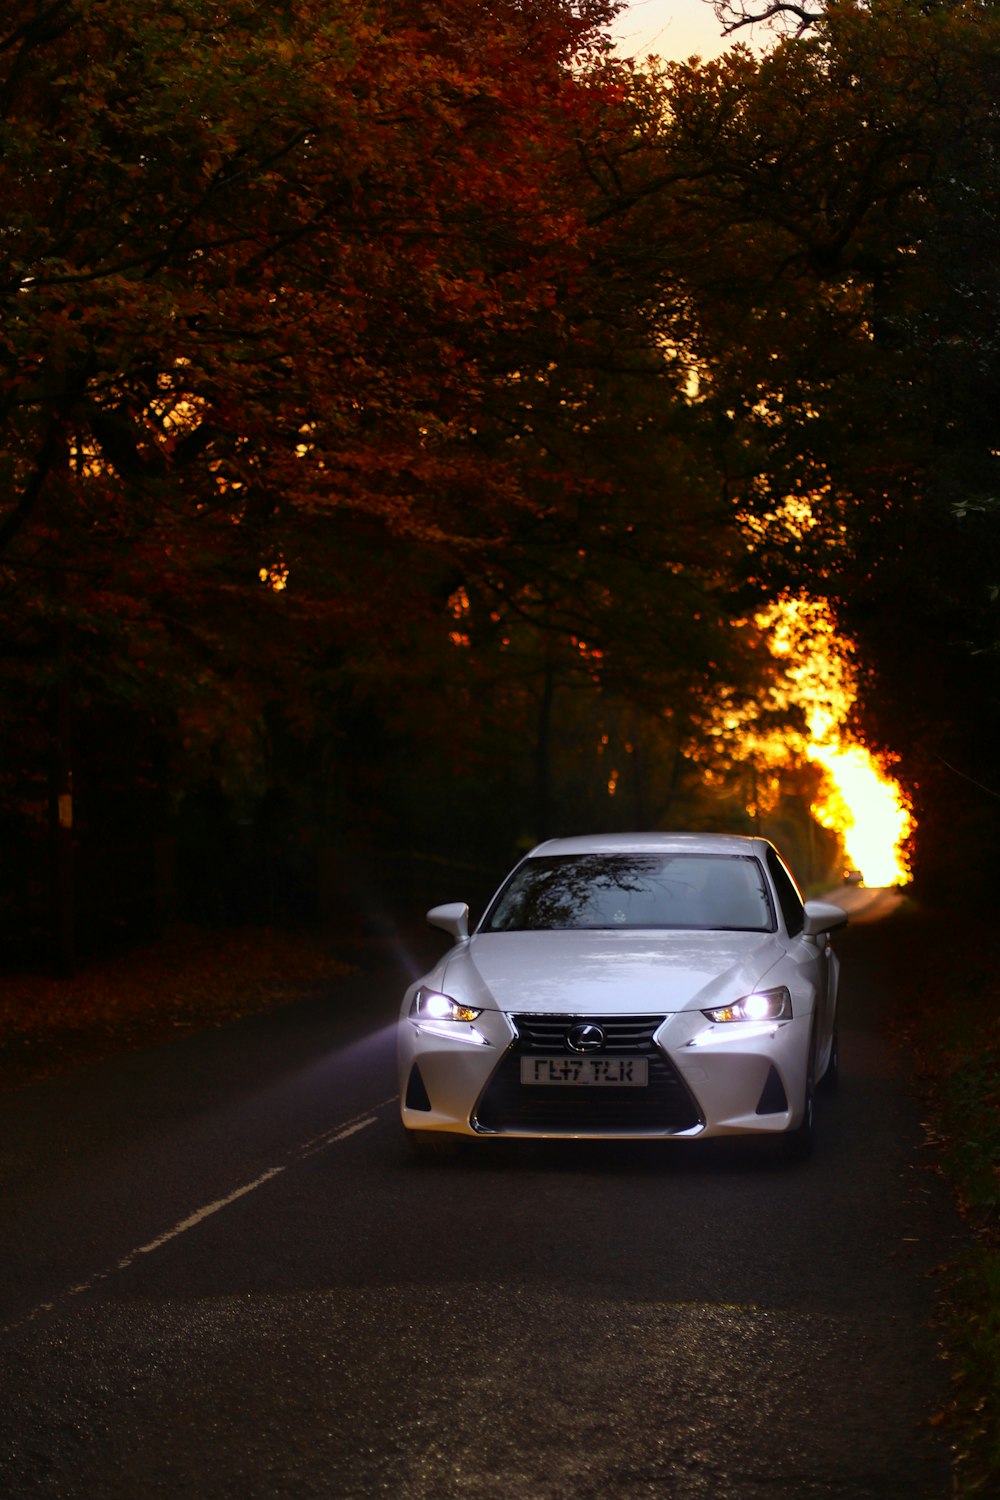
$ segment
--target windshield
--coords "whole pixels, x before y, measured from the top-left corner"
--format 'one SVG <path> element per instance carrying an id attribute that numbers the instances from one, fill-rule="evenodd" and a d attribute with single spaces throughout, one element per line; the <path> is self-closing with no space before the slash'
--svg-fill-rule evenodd
<path id="1" fill-rule="evenodd" d="M 665 854 L 587 854 L 529 859 L 515 870 L 486 913 L 479 931 L 488 932 L 565 929 L 629 929 L 633 928 L 773 931 L 773 911 L 763 870 L 754 856 Z"/>

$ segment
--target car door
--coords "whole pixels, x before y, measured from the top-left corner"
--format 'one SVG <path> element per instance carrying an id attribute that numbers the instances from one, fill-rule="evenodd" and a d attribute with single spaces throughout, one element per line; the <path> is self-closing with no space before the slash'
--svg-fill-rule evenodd
<path id="1" fill-rule="evenodd" d="M 803 932 L 805 918 L 803 901 L 795 882 L 775 849 L 769 846 L 767 856 L 768 868 L 779 907 L 790 942 L 789 955 L 798 970 L 800 993 L 811 993 L 815 1025 L 816 1077 L 822 1077 L 829 1061 L 835 1017 L 837 961 L 827 932 L 812 938 Z"/>

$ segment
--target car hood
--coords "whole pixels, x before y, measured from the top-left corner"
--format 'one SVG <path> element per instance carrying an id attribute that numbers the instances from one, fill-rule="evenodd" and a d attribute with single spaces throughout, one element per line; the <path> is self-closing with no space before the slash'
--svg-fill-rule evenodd
<path id="1" fill-rule="evenodd" d="M 756 989 L 783 955 L 784 946 L 775 934 L 689 931 L 637 933 L 633 932 L 531 932 L 478 934 L 449 954 L 442 965 L 440 987 L 471 1005 L 511 1012 L 586 1015 L 667 1013 L 724 1004 Z"/>

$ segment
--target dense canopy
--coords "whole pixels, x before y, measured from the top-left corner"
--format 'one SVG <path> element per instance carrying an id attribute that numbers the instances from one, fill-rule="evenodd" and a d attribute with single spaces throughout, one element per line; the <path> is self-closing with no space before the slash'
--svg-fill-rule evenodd
<path id="1" fill-rule="evenodd" d="M 606 0 L 370 0 L 367 4 L 117 0 L 8 1 L 0 9 L 0 641 L 0 796 L 9 933 L 41 920 L 46 821 L 62 861 L 64 902 L 70 852 L 98 890 L 143 882 L 204 916 L 297 912 L 347 859 L 468 854 L 502 867 L 516 844 L 557 828 L 754 822 L 763 806 L 790 838 L 803 840 L 818 773 L 791 750 L 780 767 L 753 748 L 766 728 L 796 744 L 801 714 L 781 692 L 763 606 L 796 593 L 828 600 L 863 669 L 855 732 L 901 761 L 923 828 L 916 869 L 948 879 L 983 846 L 997 803 L 989 749 L 996 718 L 997 489 L 997 25 L 992 5 L 784 7 L 789 25 L 762 55 L 738 45 L 719 62 L 638 70 L 611 54 Z M 100 909 L 125 922 L 121 890 Z"/>

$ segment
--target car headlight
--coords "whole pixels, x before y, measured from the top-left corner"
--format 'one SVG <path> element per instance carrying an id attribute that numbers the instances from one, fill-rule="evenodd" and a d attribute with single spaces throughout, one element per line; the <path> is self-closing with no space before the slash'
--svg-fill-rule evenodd
<path id="1" fill-rule="evenodd" d="M 480 1016 L 482 1010 L 469 1007 L 438 991 L 422 986 L 415 993 L 410 1009 L 410 1016 L 418 1020 L 439 1022 L 443 1021 L 472 1022 Z"/>
<path id="2" fill-rule="evenodd" d="M 738 1000 L 732 1004 L 712 1009 L 706 1009 L 702 1012 L 710 1021 L 717 1023 L 774 1021 L 791 1019 L 793 1014 L 790 994 L 786 986 L 772 989 L 756 991 Z"/>

